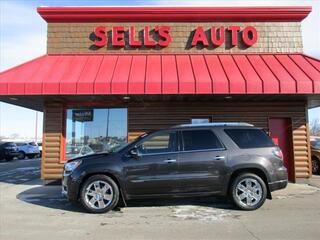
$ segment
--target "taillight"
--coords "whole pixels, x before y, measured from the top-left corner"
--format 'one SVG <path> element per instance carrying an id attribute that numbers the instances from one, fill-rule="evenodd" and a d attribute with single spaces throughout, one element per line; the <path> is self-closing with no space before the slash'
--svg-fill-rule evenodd
<path id="1" fill-rule="evenodd" d="M 280 148 L 278 147 L 277 147 L 273 150 L 273 154 L 277 157 L 283 160 L 283 154 Z"/>

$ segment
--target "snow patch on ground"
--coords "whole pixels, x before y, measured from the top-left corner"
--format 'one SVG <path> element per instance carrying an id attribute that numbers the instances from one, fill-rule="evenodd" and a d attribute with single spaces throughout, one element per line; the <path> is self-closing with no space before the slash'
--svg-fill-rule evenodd
<path id="1" fill-rule="evenodd" d="M 228 211 L 221 209 L 217 209 L 213 207 L 196 206 L 190 205 L 186 205 L 182 206 L 177 206 L 173 208 L 173 216 L 184 220 L 190 220 L 211 221 L 220 221 L 224 219 L 225 217 L 232 216 L 232 214 Z"/>

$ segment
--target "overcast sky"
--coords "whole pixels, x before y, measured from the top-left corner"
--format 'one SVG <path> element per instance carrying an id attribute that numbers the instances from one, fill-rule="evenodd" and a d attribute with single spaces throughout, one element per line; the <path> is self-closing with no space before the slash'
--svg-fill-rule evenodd
<path id="1" fill-rule="evenodd" d="M 320 58 L 320 32 L 319 28 L 320 18 L 320 0 L 271 0 L 267 1 L 261 0 L 183 0 L 154 0 L 156 1 L 141 0 L 137 1 L 133 0 L 119 0 L 115 1 L 89 0 L 64 0 L 0 0 L 0 71 L 10 68 L 46 53 L 46 22 L 36 13 L 36 6 L 76 6 L 127 5 L 168 5 L 185 6 L 189 5 L 206 6 L 298 6 L 313 6 L 313 11 L 302 23 L 302 32 L 303 36 L 304 52 L 309 55 Z M 35 129 L 34 124 L 35 116 L 35 112 L 33 111 L 3 103 L 0 103 L 0 135 L 10 136 L 11 134 L 18 133 L 22 136 L 34 136 Z M 310 119 L 320 118 L 320 108 L 310 111 Z M 40 133 L 42 130 L 42 124 L 39 124 L 38 128 Z M 40 123 L 42 123 L 42 114 L 40 114 Z M 24 120 L 21 120 L 22 115 Z"/>

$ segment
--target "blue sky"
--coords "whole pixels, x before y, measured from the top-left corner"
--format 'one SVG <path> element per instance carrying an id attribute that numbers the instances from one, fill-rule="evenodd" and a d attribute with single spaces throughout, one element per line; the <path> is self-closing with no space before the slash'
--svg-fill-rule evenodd
<path id="1" fill-rule="evenodd" d="M 119 6 L 140 5 L 162 5 L 187 6 L 191 5 L 204 6 L 266 6 L 307 5 L 313 7 L 313 11 L 302 23 L 302 29 L 304 48 L 304 52 L 309 55 L 320 58 L 320 33 L 319 29 L 320 15 L 320 0 L 211 0 L 156 0 L 152 1 L 146 0 L 116 0 L 118 1 L 87 0 L 0 0 L 0 71 L 10 68 L 46 53 L 46 23 L 36 12 L 36 6 L 98 6 L 115 5 Z M 4 135 L 8 136 L 17 133 L 21 136 L 33 137 L 35 130 L 35 111 L 3 103 L 0 102 L 0 135 Z M 320 118 L 320 108 L 309 110 L 309 120 Z M 42 112 L 39 116 L 38 132 L 42 133 Z M 23 121 L 20 120 L 23 116 Z"/>

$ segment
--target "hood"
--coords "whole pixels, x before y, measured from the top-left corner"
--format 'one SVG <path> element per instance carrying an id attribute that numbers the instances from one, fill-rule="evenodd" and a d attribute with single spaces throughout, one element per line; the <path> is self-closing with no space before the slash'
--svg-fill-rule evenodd
<path id="1" fill-rule="evenodd" d="M 68 160 L 67 162 L 71 162 L 75 161 L 80 160 L 84 161 L 97 159 L 105 157 L 111 154 L 112 153 L 104 152 L 103 153 L 99 153 L 91 154 L 79 157 L 73 158 Z"/>

